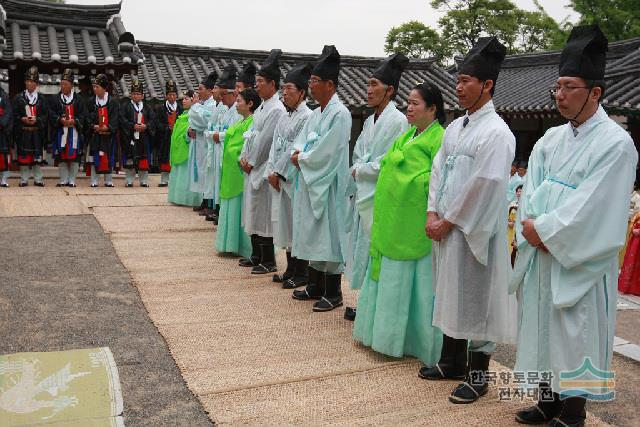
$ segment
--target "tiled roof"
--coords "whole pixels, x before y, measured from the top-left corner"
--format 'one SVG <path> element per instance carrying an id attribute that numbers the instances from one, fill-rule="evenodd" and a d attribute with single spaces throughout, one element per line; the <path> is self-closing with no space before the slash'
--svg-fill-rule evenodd
<path id="1" fill-rule="evenodd" d="M 223 68 L 232 63 L 239 71 L 245 62 L 252 61 L 258 68 L 270 52 L 263 51 L 200 47 L 138 41 L 138 45 L 145 56 L 145 63 L 138 69 L 138 76 L 145 81 L 146 96 L 151 99 L 164 99 L 165 82 L 169 78 L 177 82 L 180 91 L 197 88 L 200 81 L 214 69 L 220 74 Z M 353 110 L 366 108 L 366 82 L 382 58 L 373 58 L 349 56 L 342 56 L 340 80 L 338 94 L 343 102 Z M 406 107 L 406 99 L 411 88 L 419 82 L 433 81 L 443 92 L 446 108 L 450 110 L 457 108 L 453 76 L 428 60 L 412 60 L 407 70 L 403 75 L 396 101 L 401 109 Z M 306 54 L 283 53 L 280 59 L 283 77 L 293 65 L 304 61 L 313 62 L 318 55 Z M 119 89 L 124 96 L 128 96 L 131 76 L 126 75 L 120 81 Z"/>
<path id="2" fill-rule="evenodd" d="M 549 90 L 555 83 L 558 77 L 558 67 L 561 51 L 548 51 L 548 52 L 514 55 L 506 57 L 498 78 L 494 102 L 499 112 L 506 114 L 552 113 L 557 111 L 554 103 L 549 94 Z M 606 76 L 607 87 L 603 101 L 603 106 L 612 112 L 633 113 L 640 113 L 640 88 L 637 82 L 640 75 L 640 37 L 619 42 L 609 43 L 608 60 Z"/>
<path id="3" fill-rule="evenodd" d="M 85 68 L 101 66 L 131 69 L 143 62 L 143 57 L 132 34 L 126 31 L 120 17 L 120 4 L 108 5 L 82 5 L 60 4 L 37 0 L 0 0 L 0 63 L 22 63 L 26 65 L 35 64 L 44 70 L 69 65 L 78 68 Z"/>

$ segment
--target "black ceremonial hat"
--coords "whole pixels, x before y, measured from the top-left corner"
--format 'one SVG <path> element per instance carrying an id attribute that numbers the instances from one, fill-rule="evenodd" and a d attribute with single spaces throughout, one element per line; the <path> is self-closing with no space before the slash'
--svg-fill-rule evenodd
<path id="1" fill-rule="evenodd" d="M 573 28 L 566 45 L 562 51 L 559 68 L 559 77 L 578 77 L 590 80 L 604 80 L 606 61 L 606 53 L 608 49 L 608 40 L 597 25 L 585 25 Z"/>
<path id="2" fill-rule="evenodd" d="M 466 74 L 477 78 L 480 80 L 491 80 L 495 83 L 498 77 L 501 65 L 506 55 L 506 47 L 500 43 L 496 37 L 481 37 L 467 54 L 459 70 L 459 74 Z"/>

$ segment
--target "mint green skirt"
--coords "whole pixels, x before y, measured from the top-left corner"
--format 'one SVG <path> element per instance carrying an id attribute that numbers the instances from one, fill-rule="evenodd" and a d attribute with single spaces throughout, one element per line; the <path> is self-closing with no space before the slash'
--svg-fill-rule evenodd
<path id="1" fill-rule="evenodd" d="M 232 199 L 221 199 L 219 216 L 215 242 L 216 251 L 223 253 L 231 253 L 245 257 L 250 257 L 252 252 L 251 241 L 249 237 L 245 232 L 241 224 L 242 212 L 242 194 Z"/>
<path id="2" fill-rule="evenodd" d="M 360 293 L 353 333 L 354 339 L 380 353 L 393 357 L 414 356 L 428 366 L 433 366 L 440 359 L 442 343 L 442 332 L 437 328 L 432 326 L 432 316 L 435 295 L 432 284 L 432 259 L 430 254 L 418 260 L 400 261 L 382 257 L 379 281 L 372 281 L 368 267 Z"/>
<path id="3" fill-rule="evenodd" d="M 181 164 L 172 166 L 170 174 L 170 180 L 168 190 L 168 201 L 171 203 L 184 206 L 198 206 L 202 203 L 203 195 L 200 193 L 196 193 L 189 191 L 189 172 L 188 161 Z"/>

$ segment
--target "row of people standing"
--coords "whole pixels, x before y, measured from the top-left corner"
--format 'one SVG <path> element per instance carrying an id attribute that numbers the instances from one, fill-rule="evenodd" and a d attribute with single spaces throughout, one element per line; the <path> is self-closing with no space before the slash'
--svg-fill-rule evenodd
<path id="1" fill-rule="evenodd" d="M 512 271 L 509 261 L 506 209 L 510 167 L 515 154 L 515 138 L 493 107 L 492 97 L 506 49 L 495 37 L 481 38 L 466 56 L 460 68 L 456 89 L 459 103 L 467 112 L 444 129 L 444 104 L 439 89 L 428 81 L 411 90 L 405 119 L 392 102 L 407 60 L 397 54 L 380 63 L 368 83 L 368 103 L 374 110 L 356 143 L 352 167 L 347 163 L 351 116 L 335 93 L 339 82 L 340 56 L 335 47 L 327 45 L 312 68 L 302 64 L 284 77 L 283 103 L 276 97 L 280 81 L 277 50 L 272 52 L 258 72 L 256 90 L 246 87 L 237 97 L 236 106 L 243 118 L 227 130 L 223 140 L 220 180 L 221 206 L 216 244 L 217 251 L 243 256 L 238 263 L 256 275 L 276 272 L 273 243 L 288 249 L 288 268 L 274 279 L 293 291 L 293 299 L 313 302 L 313 312 L 330 311 L 342 305 L 341 277 L 346 265 L 352 287 L 361 289 L 358 307 L 349 313 L 355 320 L 353 338 L 374 350 L 395 357 L 414 355 L 425 364 L 418 375 L 426 380 L 459 380 L 448 399 L 453 403 L 473 403 L 489 391 L 489 363 L 498 343 L 518 343 L 515 371 L 538 374 L 538 404 L 515 414 L 519 423 L 579 426 L 584 425 L 586 399 L 609 390 L 562 388 L 561 374 L 580 372 L 587 366 L 604 373 L 610 369 L 615 323 L 615 286 L 617 275 L 617 253 L 624 243 L 627 201 L 638 157 L 630 136 L 606 115 L 599 103 L 603 94 L 607 39 L 596 25 L 573 29 L 563 53 L 554 94 L 559 111 L 570 123 L 548 130 L 533 150 L 523 184 L 515 230 L 519 255 Z M 172 141 L 191 146 L 210 124 L 202 124 L 199 130 L 192 127 Z M 302 104 L 308 90 L 320 107 L 309 113 Z M 187 120 L 194 125 L 200 117 L 192 117 L 193 106 Z"/>
<path id="2" fill-rule="evenodd" d="M 148 186 L 148 174 L 153 158 L 157 158 L 161 172 L 160 186 L 167 186 L 170 170 L 169 155 L 171 130 L 177 116 L 180 112 L 177 103 L 177 89 L 172 81 L 167 82 L 167 101 L 155 110 L 143 102 L 143 88 L 140 82 L 134 79 L 131 88 L 131 100 L 123 104 L 110 93 L 111 83 L 105 74 L 98 75 L 92 83 L 93 96 L 86 100 L 74 91 L 75 75 L 71 69 L 62 70 L 59 94 L 46 99 L 38 90 L 39 73 L 36 67 L 30 67 L 24 75 L 25 90 L 21 92 L 10 102 L 5 92 L 0 93 L 0 186 L 7 187 L 12 161 L 20 167 L 20 186 L 27 186 L 32 175 L 36 186 L 44 186 L 42 167 L 45 162 L 46 145 L 51 133 L 51 151 L 59 172 L 58 186 L 75 186 L 81 163 L 85 164 L 87 174 L 91 176 L 91 187 L 97 187 L 99 175 L 104 175 L 105 186 L 113 187 L 112 172 L 119 167 L 125 169 L 127 186 L 132 186 L 137 171 L 142 186 Z M 15 151 L 11 148 L 15 140 Z M 10 154 L 15 152 L 15 160 Z"/>

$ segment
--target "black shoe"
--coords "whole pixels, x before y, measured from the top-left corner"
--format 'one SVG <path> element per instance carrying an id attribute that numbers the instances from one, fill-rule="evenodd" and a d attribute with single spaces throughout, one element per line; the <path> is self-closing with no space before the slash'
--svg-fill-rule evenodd
<path id="1" fill-rule="evenodd" d="M 45 183 L 42 181 L 40 182 L 35 182 L 34 185 L 38 187 L 45 187 Z"/>
<path id="2" fill-rule="evenodd" d="M 28 186 L 28 182 L 20 182 L 19 187 L 26 187 Z"/>
<path id="3" fill-rule="evenodd" d="M 420 370 L 418 376 L 423 379 L 430 380 L 438 380 L 449 379 L 462 380 L 465 378 L 467 370 L 467 339 L 455 339 L 443 333 L 443 340 L 440 361 L 433 367 L 423 366 Z"/>
<path id="4" fill-rule="evenodd" d="M 487 393 L 488 389 L 488 384 L 486 383 L 479 385 L 473 385 L 466 381 L 459 384 L 454 390 L 449 397 L 449 401 L 456 404 L 467 404 L 472 403 L 476 401 Z"/>
<path id="5" fill-rule="evenodd" d="M 93 188 L 97 188 L 98 186 L 98 184 L 91 184 L 90 187 Z"/>
<path id="6" fill-rule="evenodd" d="M 140 187 L 148 188 L 149 186 L 149 184 L 147 183 L 142 183 L 141 182 Z"/>
<path id="7" fill-rule="evenodd" d="M 307 286 L 303 289 L 299 290 L 299 289 L 294 290 L 292 296 L 294 299 L 301 300 L 318 300 L 323 297 L 325 293 L 324 284 L 324 277 L 325 273 L 321 272 L 309 267 L 308 272 L 309 280 Z"/>
<path id="8" fill-rule="evenodd" d="M 314 304 L 313 309 L 314 312 L 325 312 L 330 311 L 343 305 L 343 300 L 342 295 L 332 297 L 323 297 L 318 301 Z"/>
<path id="9" fill-rule="evenodd" d="M 538 393 L 539 397 L 538 403 L 536 405 L 523 410 L 516 413 L 515 419 L 518 423 L 531 425 L 548 423 L 555 417 L 559 415 L 563 407 L 562 401 L 560 401 L 558 393 L 553 393 L 548 383 L 540 383 L 538 387 L 539 391 Z"/>
<path id="10" fill-rule="evenodd" d="M 574 417 L 570 418 L 566 417 L 558 417 L 551 420 L 548 424 L 548 426 L 553 427 L 581 427 L 585 426 L 585 418 Z"/>
<path id="11" fill-rule="evenodd" d="M 468 357 L 469 361 L 467 374 L 464 381 L 459 384 L 454 390 L 449 397 L 450 402 L 458 404 L 466 404 L 474 402 L 487 393 L 488 389 L 487 372 L 491 355 L 480 352 L 469 352 Z"/>
<path id="12" fill-rule="evenodd" d="M 109 188 L 113 188 L 114 186 L 114 184 L 112 183 L 105 183 L 104 186 Z"/>
<path id="13" fill-rule="evenodd" d="M 521 424 L 536 425 L 545 424 L 551 421 L 551 418 L 541 409 L 539 405 L 535 405 L 524 410 L 517 412 L 515 418 L 516 421 Z"/>
<path id="14" fill-rule="evenodd" d="M 561 401 L 562 405 L 562 409 L 559 416 L 551 420 L 548 425 L 554 427 L 582 427 L 585 425 L 586 413 L 586 399 L 582 397 L 571 397 Z"/>
<path id="15" fill-rule="evenodd" d="M 465 375 L 465 367 L 458 367 L 446 365 L 442 365 L 439 363 L 432 367 L 424 366 L 419 370 L 418 376 L 423 379 L 430 380 L 443 380 L 445 379 L 460 380 L 464 379 Z"/>
<path id="16" fill-rule="evenodd" d="M 291 256 L 291 252 L 287 251 L 286 254 L 287 263 L 287 267 L 285 271 L 282 275 L 277 274 L 273 276 L 273 282 L 279 283 L 283 283 L 290 279 L 294 277 L 295 269 L 295 263 L 296 259 Z M 274 256 L 275 258 L 275 253 Z"/>
<path id="17" fill-rule="evenodd" d="M 69 185 L 67 184 L 62 183 L 58 183 L 57 182 L 56 187 L 63 187 Z"/>
<path id="18" fill-rule="evenodd" d="M 199 211 L 198 215 L 201 216 L 205 216 L 210 215 L 212 214 L 212 210 L 208 208 L 202 209 L 204 210 Z"/>
<path id="19" fill-rule="evenodd" d="M 356 308 L 350 307 L 346 307 L 344 315 L 344 319 L 350 321 L 355 321 L 356 315 Z"/>
<path id="20" fill-rule="evenodd" d="M 259 258 L 257 257 L 253 257 L 253 256 L 249 258 L 241 258 L 239 261 L 239 266 L 244 267 L 254 267 L 258 265 L 259 263 Z"/>
<path id="21" fill-rule="evenodd" d="M 133 183 L 128 183 L 127 182 L 126 187 L 131 188 L 133 187 Z"/>
<path id="22" fill-rule="evenodd" d="M 314 304 L 313 309 L 314 312 L 323 312 L 330 311 L 343 305 L 343 298 L 341 290 L 341 274 L 331 274 L 325 273 L 324 275 L 325 290 L 325 294 L 319 301 Z"/>
<path id="23" fill-rule="evenodd" d="M 0 187 L 4 188 L 8 188 L 9 186 L 9 184 L 7 183 L 0 183 Z"/>
<path id="24" fill-rule="evenodd" d="M 66 185 L 68 186 L 66 187 L 75 188 L 78 186 L 74 183 L 70 183 Z"/>
<path id="25" fill-rule="evenodd" d="M 295 277 L 290 278 L 283 282 L 282 287 L 284 289 L 294 289 L 302 286 L 306 286 L 308 283 L 308 278 L 304 277 L 297 277 L 293 276 Z"/>
<path id="26" fill-rule="evenodd" d="M 272 273 L 277 271 L 277 267 L 275 265 L 269 264 L 259 264 L 251 269 L 251 274 L 265 274 Z"/>
<path id="27" fill-rule="evenodd" d="M 168 185 L 168 183 L 160 183 L 159 182 L 158 187 L 167 187 Z"/>
<path id="28" fill-rule="evenodd" d="M 206 221 L 212 221 L 216 223 L 217 225 L 218 217 L 214 214 L 212 213 L 205 216 L 205 218 Z"/>

